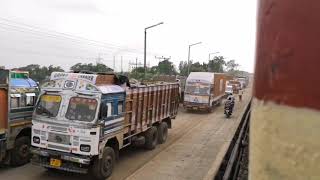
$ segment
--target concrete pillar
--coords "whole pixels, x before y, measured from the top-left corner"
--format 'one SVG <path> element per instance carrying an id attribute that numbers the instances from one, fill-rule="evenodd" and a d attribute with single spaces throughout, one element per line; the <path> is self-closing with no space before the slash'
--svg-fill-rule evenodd
<path id="1" fill-rule="evenodd" d="M 253 108 L 251 117 L 250 134 L 250 149 L 249 180 L 285 180 L 320 179 L 320 68 L 320 0 L 259 0 L 256 59 Z"/>

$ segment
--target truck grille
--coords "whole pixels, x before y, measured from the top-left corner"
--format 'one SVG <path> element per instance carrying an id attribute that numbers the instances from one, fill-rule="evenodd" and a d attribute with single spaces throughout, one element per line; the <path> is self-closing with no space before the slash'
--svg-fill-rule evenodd
<path id="1" fill-rule="evenodd" d="M 49 126 L 48 128 L 53 131 L 66 133 L 67 131 L 68 133 L 67 129 L 68 128 L 56 126 Z"/>
<path id="2" fill-rule="evenodd" d="M 59 144 L 70 145 L 71 141 L 70 143 L 70 136 L 68 135 L 58 134 L 49 132 L 48 141 L 49 142 L 51 142 Z"/>
<path id="3" fill-rule="evenodd" d="M 51 149 L 59 150 L 66 151 L 70 151 L 70 148 L 68 147 L 61 146 L 50 144 L 48 144 L 48 148 Z"/>

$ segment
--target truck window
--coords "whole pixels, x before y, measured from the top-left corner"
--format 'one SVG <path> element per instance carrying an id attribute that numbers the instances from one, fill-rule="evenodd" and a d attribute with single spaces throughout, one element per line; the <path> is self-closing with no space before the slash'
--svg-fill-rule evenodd
<path id="1" fill-rule="evenodd" d="M 118 114 L 120 114 L 124 111 L 123 108 L 123 103 L 125 102 L 121 101 L 118 101 Z"/>
<path id="2" fill-rule="evenodd" d="M 57 95 L 42 95 L 40 98 L 40 100 L 37 105 L 36 110 L 36 114 L 41 115 L 43 115 L 53 117 L 57 116 L 60 107 L 61 101 L 61 96 Z"/>
<path id="3" fill-rule="evenodd" d="M 67 112 L 65 116 L 67 119 L 72 120 L 84 121 L 89 122 L 94 120 L 96 112 L 97 104 L 97 100 L 88 98 L 76 97 L 72 97 L 70 100 Z"/>
<path id="4" fill-rule="evenodd" d="M 185 90 L 186 93 L 194 94 L 205 95 L 209 95 L 210 93 L 210 85 L 206 84 L 190 83 L 188 83 Z"/>
<path id="5" fill-rule="evenodd" d="M 34 106 L 34 97 L 30 96 L 27 96 L 26 99 L 26 106 Z"/>
<path id="6" fill-rule="evenodd" d="M 114 114 L 114 112 L 113 103 L 109 102 L 108 104 L 107 102 L 107 112 L 108 110 L 107 116 L 110 116 Z"/>
<path id="7" fill-rule="evenodd" d="M 26 106 L 34 106 L 35 102 L 35 93 L 27 93 L 26 96 Z"/>
<path id="8" fill-rule="evenodd" d="M 10 102 L 11 100 L 10 104 L 11 108 L 18 108 L 19 106 L 19 99 L 21 98 L 17 97 L 11 97 L 11 98 Z"/>
<path id="9" fill-rule="evenodd" d="M 26 105 L 26 96 L 22 96 L 20 99 L 20 107 L 25 107 Z"/>

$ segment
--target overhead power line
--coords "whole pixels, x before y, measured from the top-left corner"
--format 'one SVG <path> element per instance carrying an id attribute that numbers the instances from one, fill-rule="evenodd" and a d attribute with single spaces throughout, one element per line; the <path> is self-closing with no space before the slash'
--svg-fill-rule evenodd
<path id="1" fill-rule="evenodd" d="M 13 30 L 25 33 L 27 33 L 44 37 L 55 38 L 63 39 L 77 44 L 87 42 L 85 43 L 93 46 L 102 47 L 106 49 L 111 49 L 117 51 L 116 53 L 123 52 L 142 54 L 144 52 L 141 50 L 127 47 L 98 41 L 85 38 L 68 34 L 55 31 L 29 25 L 11 20 L 4 18 L 0 18 L 0 27 L 11 27 Z M 153 53 L 148 53 L 151 54 Z"/>

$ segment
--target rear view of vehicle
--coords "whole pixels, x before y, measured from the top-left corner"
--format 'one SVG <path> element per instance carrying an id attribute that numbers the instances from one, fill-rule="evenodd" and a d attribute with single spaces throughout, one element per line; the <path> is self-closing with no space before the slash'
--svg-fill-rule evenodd
<path id="1" fill-rule="evenodd" d="M 231 85 L 227 85 L 226 88 L 225 92 L 226 96 L 234 94 L 233 93 L 233 86 Z"/>
<path id="2" fill-rule="evenodd" d="M 0 141 L 0 164 L 22 165 L 29 162 L 31 155 L 29 150 L 30 146 L 31 132 L 31 118 L 35 103 L 37 99 L 37 95 L 39 90 L 36 82 L 29 78 L 28 72 L 4 70 L 0 70 Z"/>

